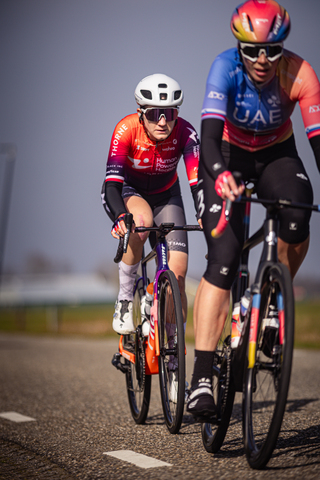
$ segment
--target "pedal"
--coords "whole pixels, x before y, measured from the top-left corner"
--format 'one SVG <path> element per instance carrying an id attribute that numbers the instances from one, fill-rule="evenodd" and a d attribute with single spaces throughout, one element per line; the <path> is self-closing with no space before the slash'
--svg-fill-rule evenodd
<path id="1" fill-rule="evenodd" d="M 123 373 L 127 373 L 129 370 L 129 365 L 124 365 L 126 364 L 121 363 L 121 356 L 119 352 L 118 352 L 114 354 L 111 362 L 114 367 L 115 367 Z"/>

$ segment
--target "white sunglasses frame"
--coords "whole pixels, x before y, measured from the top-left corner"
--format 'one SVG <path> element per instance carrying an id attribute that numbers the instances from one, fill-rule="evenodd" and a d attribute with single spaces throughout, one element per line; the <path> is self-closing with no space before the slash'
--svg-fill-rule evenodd
<path id="1" fill-rule="evenodd" d="M 141 113 L 145 115 L 148 110 L 162 109 L 164 110 L 169 109 L 176 110 L 177 112 L 177 118 L 179 115 L 179 107 L 177 106 L 173 106 L 175 107 L 150 107 L 143 109 L 145 108 L 140 107 Z M 157 123 L 162 119 L 160 118 L 164 117 L 166 122 L 171 121 L 176 121 L 174 120 L 167 120 L 165 114 L 160 114 L 158 120 L 147 120 L 152 123 Z"/>
<path id="2" fill-rule="evenodd" d="M 260 44 L 256 44 L 239 42 L 240 48 L 241 53 L 243 57 L 254 63 L 254 61 L 255 63 L 263 52 L 268 60 L 268 61 L 273 62 L 275 61 L 282 56 L 283 52 L 283 44 L 282 42 L 271 44 L 268 45 L 277 46 L 281 46 L 282 50 L 281 53 L 275 55 L 275 56 L 271 57 L 267 55 L 266 49 L 262 47 L 269 44 L 261 44 L 261 48 L 258 52 L 258 56 L 256 57 L 251 57 L 243 52 L 243 48 L 246 47 L 258 46 Z"/>

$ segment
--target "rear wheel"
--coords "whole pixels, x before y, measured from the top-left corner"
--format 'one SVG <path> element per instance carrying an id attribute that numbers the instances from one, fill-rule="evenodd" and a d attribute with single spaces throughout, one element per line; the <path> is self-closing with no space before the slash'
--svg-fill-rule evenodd
<path id="1" fill-rule="evenodd" d="M 143 424 L 146 420 L 149 408 L 151 389 L 151 376 L 145 374 L 145 344 L 144 339 L 141 334 L 141 309 L 140 311 L 141 298 L 143 294 L 143 281 L 141 277 L 135 284 L 133 307 L 133 318 L 136 329 L 136 333 L 131 335 L 126 335 L 124 341 L 125 347 L 135 353 L 135 364 L 125 359 L 125 363 L 128 367 L 126 374 L 126 380 L 127 392 L 131 413 L 134 419 L 137 424 Z"/>
<path id="2" fill-rule="evenodd" d="M 288 269 L 280 263 L 269 269 L 266 273 L 262 284 L 256 347 L 254 367 L 247 370 L 244 391 L 243 414 L 243 425 L 245 448 L 248 462 L 252 468 L 261 469 L 265 467 L 270 458 L 275 447 L 282 422 L 286 404 L 291 372 L 294 337 L 294 301 L 291 278 Z"/>
<path id="3" fill-rule="evenodd" d="M 201 428 L 203 445 L 208 453 L 215 453 L 219 451 L 223 443 L 229 424 L 233 408 L 235 392 L 232 382 L 231 371 L 231 355 L 232 355 L 230 334 L 231 330 L 231 315 L 229 314 L 227 318 L 215 352 L 215 356 L 213 370 L 213 389 L 214 401 L 218 408 L 218 413 L 216 423 L 202 423 Z"/>
<path id="4" fill-rule="evenodd" d="M 185 394 L 185 352 L 184 329 L 180 292 L 177 281 L 172 271 L 168 270 L 160 274 L 158 288 L 159 293 L 158 300 L 158 315 L 159 337 L 160 354 L 159 359 L 159 378 L 161 398 L 165 420 L 168 430 L 173 434 L 178 433 L 182 422 L 184 408 Z"/>

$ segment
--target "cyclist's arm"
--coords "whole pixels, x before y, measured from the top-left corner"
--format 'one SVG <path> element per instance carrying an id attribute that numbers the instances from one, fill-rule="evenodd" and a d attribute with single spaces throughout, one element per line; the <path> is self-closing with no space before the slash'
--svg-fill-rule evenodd
<path id="1" fill-rule="evenodd" d="M 231 173 L 227 171 L 227 167 L 221 152 L 221 145 L 224 121 L 218 119 L 208 118 L 202 120 L 201 137 L 201 147 L 200 162 L 203 162 L 206 170 L 215 182 L 216 192 L 224 199 L 228 198 L 233 201 L 234 201 L 237 196 L 243 192 L 244 186 L 238 187 Z"/>
<path id="2" fill-rule="evenodd" d="M 114 181 L 108 181 L 103 183 L 102 190 L 102 202 L 104 207 L 107 212 L 110 212 L 114 219 L 118 218 L 121 214 L 126 213 L 125 205 L 123 199 L 121 195 L 122 191 L 122 185 L 124 184 Z"/>
<path id="3" fill-rule="evenodd" d="M 320 135 L 318 135 L 313 137 L 309 140 L 315 157 L 316 163 L 319 171 L 320 173 Z"/>
<path id="4" fill-rule="evenodd" d="M 220 174 L 227 170 L 225 162 L 221 152 L 221 144 L 224 125 L 224 121 L 216 118 L 203 119 L 201 125 L 201 140 L 200 161 L 204 166 L 206 170 L 213 180 L 216 180 Z"/>
<path id="5" fill-rule="evenodd" d="M 200 143 L 199 138 L 196 131 L 189 122 L 184 121 L 184 127 L 182 137 L 182 146 L 183 144 L 182 152 L 186 169 L 186 171 L 191 191 L 197 216 L 198 218 L 198 209 L 197 190 L 198 172 L 200 149 Z"/>

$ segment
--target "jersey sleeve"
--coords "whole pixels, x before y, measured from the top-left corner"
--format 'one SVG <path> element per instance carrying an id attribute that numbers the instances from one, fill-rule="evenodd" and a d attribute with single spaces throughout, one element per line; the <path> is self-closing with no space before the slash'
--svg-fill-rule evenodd
<path id="1" fill-rule="evenodd" d="M 320 134 L 320 86 L 319 81 L 315 72 L 309 63 L 294 53 L 286 51 L 285 62 L 286 60 L 285 67 L 280 70 L 280 81 L 284 86 L 289 95 L 290 99 L 294 102 L 299 102 L 299 104 L 306 133 L 309 139 Z"/>
<path id="2" fill-rule="evenodd" d="M 225 52 L 217 57 L 214 61 L 209 72 L 206 85 L 206 90 L 200 119 L 213 118 L 225 121 L 227 114 L 228 97 L 230 88 L 230 72 L 232 72 L 232 66 L 229 58 L 233 53 L 233 48 L 232 50 Z"/>
<path id="3" fill-rule="evenodd" d="M 127 157 L 130 152 L 131 139 L 130 116 L 126 117 L 118 123 L 114 130 L 111 140 L 109 152 L 107 160 L 105 182 L 111 181 L 116 182 L 123 183 L 125 174 L 125 166 Z"/>
<path id="4" fill-rule="evenodd" d="M 182 150 L 187 175 L 190 187 L 196 186 L 198 178 L 198 170 L 200 151 L 200 141 L 198 135 L 196 131 L 190 123 L 185 122 L 183 133 L 183 138 L 184 140 Z"/>
<path id="5" fill-rule="evenodd" d="M 310 65 L 305 61 L 305 67 L 303 73 L 307 81 L 306 86 L 303 90 L 302 95 L 299 101 L 303 122 L 304 122 L 305 130 L 309 140 L 315 136 L 320 135 L 320 86 L 319 81 L 316 74 Z"/>

